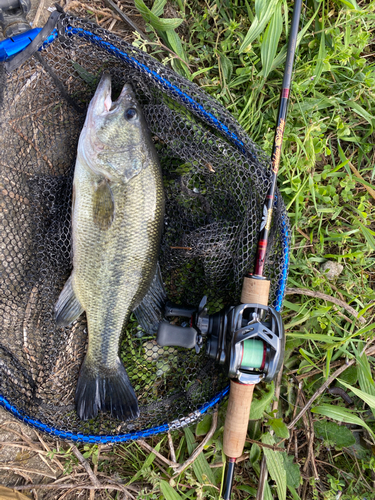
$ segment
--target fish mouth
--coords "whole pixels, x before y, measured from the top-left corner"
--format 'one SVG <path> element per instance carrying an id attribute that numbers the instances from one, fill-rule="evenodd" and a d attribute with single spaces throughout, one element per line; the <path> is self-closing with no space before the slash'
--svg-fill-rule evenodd
<path id="1" fill-rule="evenodd" d="M 111 80 L 111 76 L 108 71 L 104 71 L 100 81 L 98 85 L 94 96 L 91 102 L 90 106 L 93 110 L 93 114 L 102 114 L 109 111 L 112 105 L 111 93 L 112 89 Z"/>
<path id="2" fill-rule="evenodd" d="M 119 97 L 118 100 L 123 100 L 123 99 L 131 101 L 135 101 L 136 100 L 132 86 L 128 83 L 126 83 L 123 88 Z"/>
<path id="3" fill-rule="evenodd" d="M 134 106 L 135 106 L 137 102 L 135 96 L 132 86 L 128 83 L 126 83 L 123 88 L 119 96 L 116 101 L 113 101 L 110 111 L 116 108 L 117 106 L 122 104 L 125 108 L 129 107 L 129 105 Z"/>
<path id="4" fill-rule="evenodd" d="M 93 98 L 90 104 L 90 109 L 92 117 L 99 115 L 104 115 L 113 111 L 120 105 L 122 105 L 126 108 L 130 105 L 135 106 L 137 102 L 131 85 L 128 83 L 125 84 L 117 100 L 112 101 L 111 95 L 112 89 L 111 80 L 111 76 L 108 71 L 104 71 Z"/>

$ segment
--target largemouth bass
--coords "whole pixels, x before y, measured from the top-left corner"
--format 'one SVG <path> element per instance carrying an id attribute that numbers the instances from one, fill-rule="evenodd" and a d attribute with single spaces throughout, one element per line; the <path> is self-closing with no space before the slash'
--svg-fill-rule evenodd
<path id="1" fill-rule="evenodd" d="M 164 197 L 161 170 L 153 143 L 139 105 L 129 84 L 125 85 L 119 97 L 114 103 L 111 99 L 111 79 L 109 73 L 104 73 L 89 106 L 84 126 L 80 136 L 74 176 L 72 218 L 73 270 L 61 293 L 55 308 L 55 315 L 58 326 L 66 326 L 86 311 L 88 330 L 88 349 L 81 367 L 75 395 L 77 414 L 83 421 L 95 417 L 99 410 L 111 412 L 112 416 L 124 420 L 133 419 L 139 416 L 138 401 L 125 369 L 118 355 L 122 328 L 127 321 L 132 310 L 140 304 L 155 275 L 164 213 Z"/>

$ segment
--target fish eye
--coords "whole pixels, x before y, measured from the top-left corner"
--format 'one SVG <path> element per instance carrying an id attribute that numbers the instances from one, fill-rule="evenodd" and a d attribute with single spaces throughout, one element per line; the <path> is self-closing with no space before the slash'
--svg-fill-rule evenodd
<path id="1" fill-rule="evenodd" d="M 130 108 L 125 111 L 125 117 L 127 120 L 131 120 L 135 118 L 137 115 L 137 110 L 134 108 Z"/>

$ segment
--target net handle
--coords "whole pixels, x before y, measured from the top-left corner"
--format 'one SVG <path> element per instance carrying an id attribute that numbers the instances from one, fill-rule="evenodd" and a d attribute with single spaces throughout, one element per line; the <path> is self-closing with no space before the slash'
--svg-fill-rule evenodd
<path id="1" fill-rule="evenodd" d="M 57 11 L 52 12 L 46 24 L 42 29 L 25 48 L 11 59 L 5 62 L 4 66 L 7 72 L 10 73 L 18 68 L 36 52 L 38 51 L 43 44 L 49 37 L 64 15 L 66 15 L 61 12 L 56 10 Z M 23 33 L 19 36 L 24 37 Z"/>

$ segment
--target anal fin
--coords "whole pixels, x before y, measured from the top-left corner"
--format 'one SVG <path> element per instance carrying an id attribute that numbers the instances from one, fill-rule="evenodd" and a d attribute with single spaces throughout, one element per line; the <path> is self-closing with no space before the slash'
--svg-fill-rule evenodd
<path id="1" fill-rule="evenodd" d="M 57 325 L 62 327 L 67 326 L 80 316 L 84 311 L 84 310 L 74 292 L 72 282 L 72 274 L 65 284 L 65 285 L 54 308 L 55 314 L 55 318 Z"/>
<path id="2" fill-rule="evenodd" d="M 157 330 L 159 322 L 163 319 L 163 313 L 164 307 L 167 297 L 163 283 L 159 262 L 156 269 L 155 275 L 148 291 L 139 305 L 134 309 L 134 313 L 139 324 L 147 333 L 155 333 Z"/>

